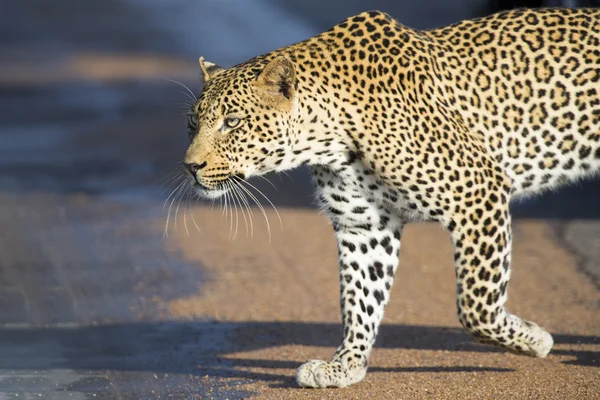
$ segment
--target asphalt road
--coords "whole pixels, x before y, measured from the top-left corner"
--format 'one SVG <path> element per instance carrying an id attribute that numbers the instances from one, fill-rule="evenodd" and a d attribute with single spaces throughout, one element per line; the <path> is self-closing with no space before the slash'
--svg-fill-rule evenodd
<path id="1" fill-rule="evenodd" d="M 411 227 L 403 246 L 401 270 L 367 381 L 345 391 L 299 391 L 292 382 L 295 369 L 306 359 L 329 356 L 340 337 L 335 243 L 327 222 L 312 205 L 312 189 L 306 169 L 270 178 L 277 189 L 260 180 L 254 183 L 279 207 L 283 228 L 272 211 L 267 211 L 274 236 L 269 242 L 260 212 L 255 208 L 254 237 L 250 238 L 241 214 L 223 214 L 218 207 L 191 203 L 187 197 L 172 203 L 173 176 L 188 141 L 179 105 L 186 100 L 174 78 L 198 90 L 196 60 L 199 54 L 226 66 L 317 33 L 364 8 L 380 8 L 413 27 L 430 28 L 479 14 L 478 1 L 437 2 L 319 2 L 148 0 L 35 1 L 6 3 L 0 18 L 0 398 L 88 399 L 221 398 L 527 398 L 588 399 L 600 392 L 600 290 L 600 184 L 593 180 L 513 206 L 517 222 L 511 309 L 552 330 L 558 347 L 546 361 L 527 359 L 478 345 L 459 329 L 454 313 L 452 265 L 448 236 L 432 225 Z"/>

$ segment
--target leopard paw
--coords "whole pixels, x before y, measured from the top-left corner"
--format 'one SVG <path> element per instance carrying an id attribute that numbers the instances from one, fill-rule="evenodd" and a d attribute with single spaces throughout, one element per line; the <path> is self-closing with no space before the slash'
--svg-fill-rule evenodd
<path id="1" fill-rule="evenodd" d="M 340 388 L 345 387 L 358 382 L 362 380 L 366 374 L 367 368 L 355 368 L 350 370 L 339 362 L 335 361 L 329 362 L 318 360 L 311 360 L 299 367 L 296 379 L 300 387 L 321 388 L 332 388 L 330 387 Z"/>

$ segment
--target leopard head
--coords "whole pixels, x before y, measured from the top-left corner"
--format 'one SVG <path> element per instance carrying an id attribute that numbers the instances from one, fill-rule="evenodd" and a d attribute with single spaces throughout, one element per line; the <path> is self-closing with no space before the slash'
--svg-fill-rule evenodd
<path id="1" fill-rule="evenodd" d="M 200 67 L 205 85 L 197 101 L 189 112 L 188 129 L 190 144 L 184 156 L 184 170 L 197 193 L 203 197 L 216 198 L 227 192 L 233 180 L 244 179 L 272 171 L 288 169 L 293 150 L 293 111 L 297 102 L 295 65 L 286 57 L 280 56 L 269 60 L 256 59 L 227 70 L 200 58 Z"/>

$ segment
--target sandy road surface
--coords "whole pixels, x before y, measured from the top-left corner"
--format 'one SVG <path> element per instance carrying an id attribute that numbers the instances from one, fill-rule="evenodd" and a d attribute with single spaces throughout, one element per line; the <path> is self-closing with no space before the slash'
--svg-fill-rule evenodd
<path id="1" fill-rule="evenodd" d="M 478 344 L 459 328 L 455 314 L 452 257 L 449 238 L 439 227 L 431 224 L 408 226 L 403 237 L 400 268 L 366 380 L 348 389 L 322 391 L 297 389 L 294 380 L 295 368 L 310 358 L 329 358 L 341 338 L 335 243 L 328 221 L 314 210 L 279 207 L 284 229 L 280 229 L 273 211 L 268 212 L 273 232 L 271 242 L 255 209 L 254 238 L 248 238 L 240 213 L 236 240 L 229 239 L 236 226 L 218 210 L 203 205 L 180 209 L 176 226 L 171 218 L 168 238 L 162 239 L 165 223 L 160 204 L 135 198 L 124 201 L 86 195 L 8 194 L 0 194 L 1 241 L 0 246 L 0 393 L 6 398 L 41 397 L 47 399 L 193 399 L 286 398 L 595 399 L 600 391 L 600 292 L 589 276 L 580 270 L 581 256 L 573 252 L 564 228 L 556 222 L 521 220 L 516 223 L 514 266 L 509 303 L 511 311 L 537 322 L 554 333 L 556 347 L 546 360 L 521 357 Z M 203 232 L 196 231 L 192 216 Z"/>
<path id="2" fill-rule="evenodd" d="M 263 228 L 253 239 L 245 238 L 245 231 L 233 242 L 229 241 L 230 223 L 210 210 L 198 208 L 194 216 L 210 234 L 187 234 L 181 231 L 169 240 L 170 245 L 182 251 L 184 260 L 204 266 L 208 277 L 202 293 L 169 302 L 169 310 L 176 318 L 205 319 L 235 327 L 231 337 L 233 348 L 219 355 L 231 379 L 245 381 L 243 388 L 264 399 L 298 398 L 493 399 L 594 399 L 600 392 L 600 322 L 599 291 L 578 269 L 575 259 L 560 242 L 552 224 L 520 220 L 515 227 L 515 263 L 508 304 L 511 311 L 539 323 L 554 334 L 556 345 L 548 358 L 543 360 L 516 356 L 495 348 L 477 344 L 459 328 L 454 307 L 454 282 L 451 247 L 448 235 L 434 224 L 408 226 L 403 236 L 400 266 L 380 337 L 371 358 L 370 372 L 362 383 L 342 390 L 303 390 L 295 388 L 294 369 L 310 358 L 329 358 L 340 338 L 339 311 L 335 243 L 325 218 L 311 211 L 283 210 L 284 230 L 274 227 L 273 241 L 269 243 Z M 277 218 L 271 212 L 271 225 Z"/>

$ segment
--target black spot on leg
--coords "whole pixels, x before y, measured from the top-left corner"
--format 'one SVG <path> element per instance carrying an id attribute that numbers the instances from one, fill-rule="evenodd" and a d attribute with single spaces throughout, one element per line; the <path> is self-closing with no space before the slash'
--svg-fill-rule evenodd
<path id="1" fill-rule="evenodd" d="M 369 266 L 368 268 L 369 272 L 369 277 L 371 281 L 375 281 L 379 278 L 377 278 L 377 274 L 375 268 L 373 266 Z"/>
<path id="2" fill-rule="evenodd" d="M 385 274 L 384 273 L 383 265 L 381 262 L 377 261 L 375 262 L 374 263 L 374 267 L 376 271 L 377 275 L 380 279 L 384 278 Z"/>
<path id="3" fill-rule="evenodd" d="M 341 245 L 347 248 L 348 248 L 351 253 L 355 251 L 356 247 L 354 244 L 343 240 L 341 243 Z"/>
<path id="4" fill-rule="evenodd" d="M 394 266 L 392 265 L 388 265 L 387 270 L 387 275 L 390 277 L 394 277 Z"/>
<path id="5" fill-rule="evenodd" d="M 373 293 L 373 295 L 377 301 L 378 305 L 379 305 L 384 301 L 385 297 L 382 291 L 380 290 L 375 290 Z"/>
<path id="6" fill-rule="evenodd" d="M 387 236 L 383 239 L 382 239 L 380 243 L 382 247 L 386 247 L 390 244 L 391 240 L 392 239 L 388 236 Z"/>

